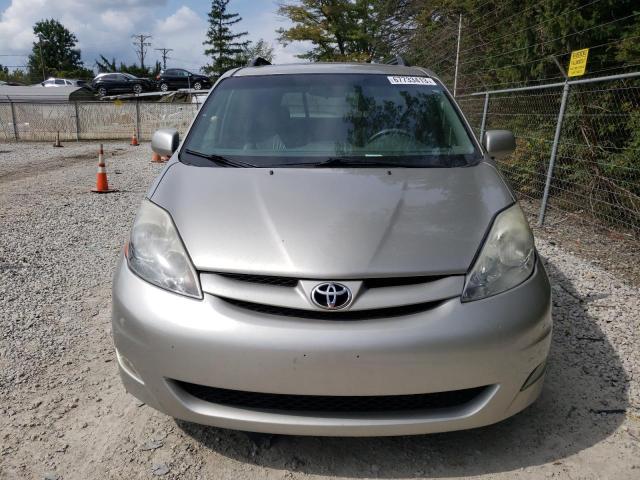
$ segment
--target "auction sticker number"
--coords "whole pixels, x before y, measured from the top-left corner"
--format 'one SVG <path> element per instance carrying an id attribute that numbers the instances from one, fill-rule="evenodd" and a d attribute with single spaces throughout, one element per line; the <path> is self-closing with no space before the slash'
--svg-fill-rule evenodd
<path id="1" fill-rule="evenodd" d="M 435 81 L 430 78 L 426 77 L 408 76 L 389 76 L 387 77 L 391 84 L 404 85 L 436 85 Z"/>

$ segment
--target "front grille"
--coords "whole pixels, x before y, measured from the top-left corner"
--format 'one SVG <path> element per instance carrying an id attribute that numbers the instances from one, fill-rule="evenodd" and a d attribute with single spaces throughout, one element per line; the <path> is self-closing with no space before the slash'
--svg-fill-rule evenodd
<path id="1" fill-rule="evenodd" d="M 378 288 L 413 285 L 436 281 L 446 277 L 444 276 L 437 276 L 423 276 L 401 277 L 379 278 L 370 278 L 363 281 L 365 288 Z"/>
<path id="2" fill-rule="evenodd" d="M 428 410 L 460 406 L 472 401 L 485 391 L 488 387 L 481 387 L 436 393 L 401 395 L 375 396 L 332 396 L 296 395 L 261 393 L 231 390 L 205 386 L 178 381 L 174 381 L 178 387 L 195 397 L 208 402 L 234 407 L 293 412 L 357 412 L 362 413 Z"/>
<path id="3" fill-rule="evenodd" d="M 226 273 L 216 273 L 218 275 L 234 280 L 252 283 L 264 284 L 277 286 L 290 287 L 295 287 L 299 283 L 297 279 L 289 277 L 270 276 L 260 275 L 242 274 Z"/>
<path id="4" fill-rule="evenodd" d="M 378 278 L 370 278 L 362 280 L 364 288 L 376 288 L 400 286 L 412 285 L 430 282 L 446 277 L 444 276 L 437 276 L 418 276 L 400 277 Z M 245 282 L 287 287 L 296 287 L 298 283 L 298 278 L 276 276 L 229 273 L 218 273 L 216 274 L 233 280 Z M 332 279 L 333 281 L 340 282 L 340 279 Z M 342 279 L 342 281 L 349 281 L 349 279 Z"/>
<path id="5" fill-rule="evenodd" d="M 326 311 L 297 309 L 249 302 L 227 298 L 219 298 L 225 302 L 236 307 L 264 314 L 288 317 L 338 321 L 365 320 L 403 316 L 419 313 L 432 309 L 443 303 L 443 300 L 418 304 L 368 310 Z"/>

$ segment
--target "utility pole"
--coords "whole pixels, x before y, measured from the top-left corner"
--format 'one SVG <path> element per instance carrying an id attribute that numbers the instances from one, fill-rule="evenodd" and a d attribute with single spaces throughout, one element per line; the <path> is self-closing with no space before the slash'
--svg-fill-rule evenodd
<path id="1" fill-rule="evenodd" d="M 46 81 L 45 70 L 45 66 L 44 61 L 42 47 L 43 37 L 40 33 L 38 36 L 39 40 L 39 47 L 41 63 L 42 70 L 43 82 Z"/>
<path id="2" fill-rule="evenodd" d="M 453 94 L 455 98 L 456 96 L 457 84 L 458 74 L 459 58 L 461 38 L 462 22 L 462 14 L 459 15 L 458 36 L 457 41 L 456 60 L 455 64 L 454 83 Z"/>
<path id="3" fill-rule="evenodd" d="M 162 52 L 161 55 L 162 55 L 163 69 L 164 70 L 166 70 L 166 62 L 167 58 L 170 58 L 167 54 L 172 51 L 173 51 L 173 49 L 167 48 L 156 48 L 155 50 Z"/>
<path id="4" fill-rule="evenodd" d="M 141 69 L 145 69 L 144 63 L 144 59 L 146 51 L 146 47 L 151 46 L 150 42 L 145 41 L 153 37 L 151 36 L 153 35 L 137 34 L 131 36 L 135 40 L 133 44 L 136 48 L 136 52 L 140 60 Z"/>

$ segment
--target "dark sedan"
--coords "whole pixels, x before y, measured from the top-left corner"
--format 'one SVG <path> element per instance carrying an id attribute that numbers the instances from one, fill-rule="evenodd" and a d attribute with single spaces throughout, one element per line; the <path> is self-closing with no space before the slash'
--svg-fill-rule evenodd
<path id="1" fill-rule="evenodd" d="M 167 91 L 182 88 L 186 88 L 198 90 L 211 88 L 212 84 L 211 80 L 207 77 L 203 75 L 193 73 L 183 69 L 172 68 L 161 71 L 156 80 L 158 87 L 161 91 Z"/>
<path id="2" fill-rule="evenodd" d="M 155 91 L 155 85 L 150 80 L 136 77 L 127 73 L 104 73 L 96 76 L 92 82 L 92 87 L 97 91 L 100 96 L 105 96 L 110 94 L 131 93 L 139 94 L 145 91 Z"/>

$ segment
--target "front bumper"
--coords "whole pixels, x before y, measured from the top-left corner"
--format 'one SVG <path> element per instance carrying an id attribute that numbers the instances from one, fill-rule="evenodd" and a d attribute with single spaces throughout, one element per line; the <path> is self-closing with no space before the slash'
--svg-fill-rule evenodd
<path id="1" fill-rule="evenodd" d="M 152 407 L 179 419 L 226 428 L 283 434 L 365 436 L 418 434 L 472 428 L 494 423 L 517 413 L 535 400 L 541 391 L 544 375 L 521 391 L 531 372 L 546 361 L 551 339 L 551 307 L 549 281 L 539 260 L 533 276 L 513 290 L 487 299 L 463 304 L 455 297 L 426 312 L 396 318 L 339 322 L 275 317 L 248 312 L 207 294 L 203 300 L 194 300 L 164 291 L 136 277 L 121 260 L 113 283 L 113 333 L 122 379 L 128 391 Z M 488 386 L 476 399 L 457 407 L 406 411 L 321 413 L 232 407 L 202 400 L 182 390 L 174 380 L 229 390 L 296 395 L 351 396 L 407 395 L 440 392 Z"/>

